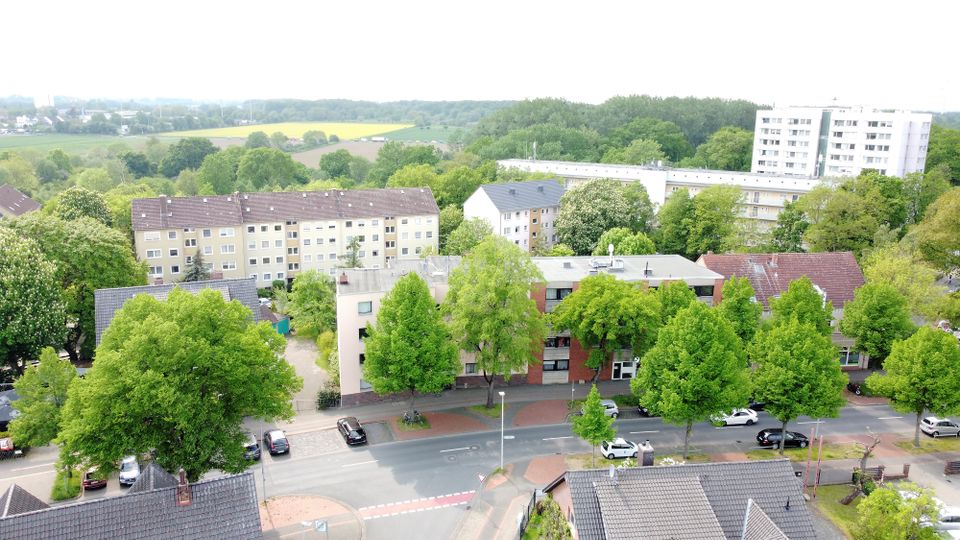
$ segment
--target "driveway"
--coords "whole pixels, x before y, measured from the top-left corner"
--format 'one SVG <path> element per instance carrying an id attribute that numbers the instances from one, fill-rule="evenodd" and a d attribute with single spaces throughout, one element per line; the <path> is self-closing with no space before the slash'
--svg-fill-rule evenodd
<path id="1" fill-rule="evenodd" d="M 315 363 L 319 352 L 313 339 L 292 336 L 288 336 L 286 351 L 284 355 L 286 359 L 295 369 L 297 374 L 303 378 L 303 388 L 294 398 L 293 404 L 295 413 L 317 410 L 315 405 L 317 393 L 320 388 L 328 379 L 328 374 Z"/>

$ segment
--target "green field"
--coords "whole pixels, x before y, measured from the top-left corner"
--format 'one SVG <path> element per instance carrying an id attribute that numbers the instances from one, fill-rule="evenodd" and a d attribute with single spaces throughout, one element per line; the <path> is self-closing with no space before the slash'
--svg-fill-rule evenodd
<path id="1" fill-rule="evenodd" d="M 388 140 L 405 141 L 415 141 L 428 142 L 432 141 L 443 142 L 449 142 L 451 136 L 459 129 L 464 129 L 451 126 L 428 126 L 424 127 L 411 127 L 387 133 L 375 134 L 385 136 Z"/>
<path id="2" fill-rule="evenodd" d="M 306 131 L 316 130 L 324 132 L 328 137 L 335 134 L 342 140 L 347 140 L 384 134 L 391 133 L 411 127 L 410 124 L 364 123 L 301 122 L 287 122 L 283 123 L 247 125 L 221 128 L 174 132 L 163 134 L 168 136 L 189 137 L 243 138 L 254 132 L 261 131 L 269 135 L 278 131 L 283 133 L 288 137 L 301 138 Z"/>
<path id="3" fill-rule="evenodd" d="M 68 153 L 78 153 L 88 151 L 94 148 L 107 146 L 118 143 L 124 144 L 134 149 L 143 147 L 148 137 L 137 136 L 83 135 L 57 134 L 43 134 L 41 135 L 8 135 L 0 136 L 0 151 L 7 150 L 33 150 L 45 153 L 51 150 L 59 148 Z"/>

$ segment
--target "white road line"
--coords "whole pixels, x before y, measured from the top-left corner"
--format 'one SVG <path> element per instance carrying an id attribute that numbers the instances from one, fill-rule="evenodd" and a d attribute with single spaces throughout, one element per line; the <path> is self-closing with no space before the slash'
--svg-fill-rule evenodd
<path id="1" fill-rule="evenodd" d="M 658 433 L 661 431 L 659 430 L 645 430 L 641 431 L 629 432 L 629 434 L 641 434 L 654 433 Z"/>
<path id="2" fill-rule="evenodd" d="M 470 447 L 458 447 L 460 448 L 456 448 L 441 450 L 440 453 L 453 452 L 457 451 L 470 450 Z"/>
<path id="3" fill-rule="evenodd" d="M 56 462 L 49 462 L 51 463 L 47 463 L 31 466 L 11 469 L 11 472 L 21 471 L 26 470 L 44 467 L 47 467 L 51 465 L 55 465 Z"/>
<path id="4" fill-rule="evenodd" d="M 741 429 L 745 427 L 746 426 L 719 426 L 714 428 L 718 430 L 731 429 Z"/>
<path id="5" fill-rule="evenodd" d="M 904 417 L 900 416 L 893 416 L 891 417 L 879 417 L 878 420 L 884 420 L 901 419 Z"/>
<path id="6" fill-rule="evenodd" d="M 812 421 L 796 422 L 797 425 L 803 425 L 820 424 L 825 423 L 824 421 L 820 420 L 816 421 Z"/>
<path id="7" fill-rule="evenodd" d="M 503 438 L 507 440 L 511 440 L 515 438 L 515 436 L 511 435 L 505 435 Z"/>
<path id="8" fill-rule="evenodd" d="M 368 461 L 361 462 L 349 464 L 340 465 L 343 468 L 355 466 L 367 464 L 374 463 L 378 462 L 378 460 L 372 460 Z"/>
<path id="9" fill-rule="evenodd" d="M 548 441 L 554 440 L 569 439 L 574 437 L 572 436 L 559 436 L 561 437 L 556 437 L 544 438 L 541 440 Z"/>

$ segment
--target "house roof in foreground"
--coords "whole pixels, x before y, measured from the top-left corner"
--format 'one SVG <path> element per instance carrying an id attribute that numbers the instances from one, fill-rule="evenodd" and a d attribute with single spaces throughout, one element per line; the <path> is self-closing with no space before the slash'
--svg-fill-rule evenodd
<path id="1" fill-rule="evenodd" d="M 38 209 L 42 206 L 37 202 L 8 184 L 0 184 L 0 215 L 10 215 L 19 216 Z"/>

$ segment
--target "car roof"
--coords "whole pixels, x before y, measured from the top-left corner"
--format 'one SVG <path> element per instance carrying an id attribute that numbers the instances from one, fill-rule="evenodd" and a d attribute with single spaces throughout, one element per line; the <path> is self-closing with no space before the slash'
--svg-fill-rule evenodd
<path id="1" fill-rule="evenodd" d="M 281 438 L 285 438 L 285 433 L 281 430 L 271 430 L 267 433 L 272 439 Z"/>
<path id="2" fill-rule="evenodd" d="M 127 456 L 123 457 L 122 462 L 123 463 L 132 462 L 136 462 L 136 456 L 132 455 Z"/>
<path id="3" fill-rule="evenodd" d="M 601 399 L 600 402 L 601 404 L 606 405 L 616 405 L 615 401 L 611 399 Z"/>
<path id="4" fill-rule="evenodd" d="M 945 418 L 940 418 L 936 416 L 929 416 L 922 419 L 925 421 L 929 423 L 935 423 L 944 420 L 948 420 Z"/>

